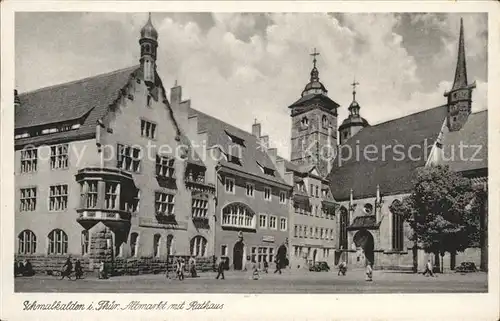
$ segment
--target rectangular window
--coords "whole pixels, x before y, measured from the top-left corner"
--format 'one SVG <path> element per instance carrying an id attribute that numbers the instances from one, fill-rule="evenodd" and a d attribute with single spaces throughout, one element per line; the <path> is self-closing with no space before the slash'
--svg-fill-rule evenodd
<path id="1" fill-rule="evenodd" d="M 133 172 L 140 172 L 141 150 L 138 148 L 133 148 L 126 145 L 118 144 L 117 147 L 118 154 L 117 157 L 117 168 L 122 169 L 126 171 Z"/>
<path id="2" fill-rule="evenodd" d="M 52 185 L 54 186 L 50 186 L 49 193 L 49 211 L 63 211 L 67 209 L 68 195 L 68 185 Z"/>
<path id="3" fill-rule="evenodd" d="M 269 254 L 268 263 L 270 263 L 274 261 L 274 248 L 269 248 Z"/>
<path id="4" fill-rule="evenodd" d="M 174 160 L 175 159 L 157 155 L 156 158 L 156 175 L 161 177 L 174 178 L 175 174 Z"/>
<path id="5" fill-rule="evenodd" d="M 319 237 L 319 231 L 317 226 L 315 229 L 315 233 L 314 231 L 315 235 L 315 238 L 318 239 Z"/>
<path id="6" fill-rule="evenodd" d="M 296 224 L 294 227 L 294 237 L 298 237 L 298 227 Z"/>
<path id="7" fill-rule="evenodd" d="M 287 218 L 282 217 L 281 219 L 280 217 L 280 230 L 282 231 L 286 231 L 287 229 Z"/>
<path id="8" fill-rule="evenodd" d="M 316 195 L 314 196 L 319 197 L 319 188 L 317 185 L 315 188 L 315 189 L 316 194 L 315 192 Z"/>
<path id="9" fill-rule="evenodd" d="M 314 191 L 313 188 L 313 184 L 310 184 L 310 196 L 315 196 L 313 195 Z"/>
<path id="10" fill-rule="evenodd" d="M 393 250 L 398 251 L 403 251 L 404 249 L 403 218 L 403 217 L 399 215 L 393 214 L 392 236 L 392 244 Z"/>
<path id="11" fill-rule="evenodd" d="M 86 181 L 85 184 L 87 185 L 86 202 L 85 201 L 86 208 L 95 208 L 97 205 L 97 196 L 98 198 L 97 186 L 98 182 L 96 181 Z"/>
<path id="12" fill-rule="evenodd" d="M 141 119 L 141 135 L 142 137 L 146 137 L 150 139 L 155 139 L 156 135 L 156 124 L 145 120 L 143 119 Z"/>
<path id="13" fill-rule="evenodd" d="M 272 229 L 277 229 L 277 217 L 275 216 L 270 216 L 269 219 L 269 227 Z"/>
<path id="14" fill-rule="evenodd" d="M 51 169 L 64 169 L 68 168 L 68 144 L 58 144 L 60 145 L 55 145 L 50 147 L 51 156 L 50 157 L 50 165 Z"/>
<path id="15" fill-rule="evenodd" d="M 234 194 L 234 183 L 235 185 L 234 179 L 227 177 L 225 179 L 225 189 L 226 193 L 230 193 Z"/>
<path id="16" fill-rule="evenodd" d="M 304 237 L 304 231 L 306 227 L 301 225 L 299 225 L 299 237 L 302 238 Z"/>
<path id="17" fill-rule="evenodd" d="M 132 202 L 127 203 L 126 207 L 127 211 L 134 213 L 136 213 L 139 211 L 140 201 L 140 189 L 136 189 L 132 200 L 130 201 Z"/>
<path id="18" fill-rule="evenodd" d="M 282 192 L 284 191 L 280 192 L 280 196 L 279 201 L 281 204 L 285 204 L 286 202 L 286 192 Z"/>
<path id="19" fill-rule="evenodd" d="M 309 236 L 312 238 L 314 238 L 314 231 L 313 227 L 310 227 L 309 232 Z"/>
<path id="20" fill-rule="evenodd" d="M 270 250 L 266 247 L 259 247 L 258 250 L 258 262 L 261 263 L 265 260 L 267 260 L 268 256 L 268 250 Z"/>
<path id="21" fill-rule="evenodd" d="M 193 197 L 192 200 L 192 217 L 195 218 L 207 218 L 208 208 L 208 199 L 200 197 Z"/>
<path id="22" fill-rule="evenodd" d="M 250 197 L 253 197 L 254 195 L 254 185 L 250 183 L 247 183 L 246 186 L 246 195 Z"/>
<path id="23" fill-rule="evenodd" d="M 165 215 L 173 215 L 174 213 L 174 196 L 175 195 L 161 192 L 155 192 L 155 202 L 156 214 Z"/>
<path id="24" fill-rule="evenodd" d="M 227 256 L 227 245 L 221 245 L 221 256 Z"/>
<path id="25" fill-rule="evenodd" d="M 265 187 L 264 190 L 264 199 L 267 200 L 271 200 L 271 188 L 267 187 Z"/>
<path id="26" fill-rule="evenodd" d="M 309 227 L 305 226 L 304 233 L 305 238 L 307 238 L 309 236 L 308 232 L 308 228 Z"/>
<path id="27" fill-rule="evenodd" d="M 37 170 L 37 149 L 35 148 L 31 148 L 29 149 L 25 149 L 21 150 L 21 173 L 25 173 L 36 172 Z"/>
<path id="28" fill-rule="evenodd" d="M 259 217 L 259 227 L 262 228 L 267 228 L 267 215 L 265 214 L 260 214 Z"/>
<path id="29" fill-rule="evenodd" d="M 36 187 L 33 187 L 29 188 L 24 188 L 20 189 L 20 211 L 35 211 L 36 209 L 36 198 L 37 200 L 36 191 Z"/>
<path id="30" fill-rule="evenodd" d="M 320 238 L 323 239 L 324 239 L 324 229 L 322 228 L 320 228 Z"/>
<path id="31" fill-rule="evenodd" d="M 118 195 L 118 184 L 114 182 L 106 182 L 105 187 L 105 208 L 108 209 L 116 209 L 119 198 Z"/>
<path id="32" fill-rule="evenodd" d="M 256 247 L 252 247 L 251 250 L 251 261 L 252 263 L 256 263 L 257 249 Z"/>

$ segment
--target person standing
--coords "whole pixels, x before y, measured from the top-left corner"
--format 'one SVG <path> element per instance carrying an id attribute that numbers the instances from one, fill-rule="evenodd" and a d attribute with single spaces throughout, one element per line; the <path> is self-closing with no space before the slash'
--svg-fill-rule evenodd
<path id="1" fill-rule="evenodd" d="M 266 259 L 264 257 L 263 267 L 264 265 L 264 271 L 267 275 L 268 271 L 268 263 Z"/>
<path id="2" fill-rule="evenodd" d="M 273 272 L 275 273 L 279 272 L 279 274 L 283 273 L 281 271 L 281 261 L 279 257 L 276 257 L 276 270 Z"/>
<path id="3" fill-rule="evenodd" d="M 433 268 L 431 260 L 429 259 L 427 263 L 426 262 L 426 267 L 424 272 L 423 273 L 424 276 L 431 275 L 429 276 L 434 277 L 433 270 Z"/>
<path id="4" fill-rule="evenodd" d="M 344 277 L 346 275 L 347 267 L 347 265 L 345 261 L 342 261 L 339 265 L 339 267 L 338 265 L 339 270 L 338 274 L 340 277 L 341 273 Z"/>
<path id="5" fill-rule="evenodd" d="M 217 267 L 218 273 L 216 277 L 216 279 L 219 279 L 220 276 L 223 281 L 225 279 L 224 272 L 224 261 L 221 257 L 220 259 L 219 257 Z"/>
<path id="6" fill-rule="evenodd" d="M 64 265 L 63 264 L 63 268 L 61 280 L 65 278 L 63 277 L 68 277 L 69 280 L 71 272 L 73 269 L 73 265 L 71 261 L 70 257 L 68 257 Z"/>
<path id="7" fill-rule="evenodd" d="M 78 258 L 75 263 L 75 275 L 77 279 L 80 279 L 82 277 L 83 273 L 83 272 L 80 260 Z"/>
<path id="8" fill-rule="evenodd" d="M 368 261 L 366 268 L 366 279 L 364 280 L 368 281 L 372 281 L 372 277 L 373 271 L 371 264 L 372 263 Z"/>
<path id="9" fill-rule="evenodd" d="M 196 268 L 196 261 L 194 257 L 192 256 L 189 261 L 189 266 L 192 279 L 197 277 Z"/>

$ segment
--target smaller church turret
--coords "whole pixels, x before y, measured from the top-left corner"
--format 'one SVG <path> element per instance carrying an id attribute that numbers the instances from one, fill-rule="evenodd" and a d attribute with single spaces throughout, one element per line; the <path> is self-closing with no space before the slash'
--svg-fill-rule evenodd
<path id="1" fill-rule="evenodd" d="M 444 93 L 444 95 L 447 99 L 448 110 L 447 123 L 448 129 L 451 131 L 456 131 L 461 129 L 466 122 L 471 112 L 472 96 L 472 91 L 476 86 L 475 82 L 469 85 L 467 80 L 466 59 L 464 40 L 464 35 L 463 20 L 461 17 L 460 24 L 460 32 L 459 37 L 457 62 L 454 81 L 452 89 Z"/>
<path id="2" fill-rule="evenodd" d="M 147 86 L 150 87 L 154 86 L 155 80 L 156 62 L 158 42 L 158 33 L 154 27 L 151 20 L 151 13 L 149 14 L 148 20 L 146 24 L 141 30 L 141 36 L 139 42 L 141 49 L 141 55 L 140 62 L 143 73 L 144 80 Z"/>
<path id="3" fill-rule="evenodd" d="M 345 119 L 339 127 L 340 143 L 341 144 L 345 143 L 349 138 L 353 136 L 362 129 L 367 126 L 369 126 L 368 122 L 360 116 L 360 106 L 356 99 L 356 86 L 360 84 L 354 80 L 352 84 L 353 88 L 353 93 L 352 91 L 353 99 L 348 109 L 349 111 L 349 116 Z"/>

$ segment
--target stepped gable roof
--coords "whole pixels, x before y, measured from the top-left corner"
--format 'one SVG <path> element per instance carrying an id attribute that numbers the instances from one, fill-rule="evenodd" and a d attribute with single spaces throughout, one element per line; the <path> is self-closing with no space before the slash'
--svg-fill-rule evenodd
<path id="1" fill-rule="evenodd" d="M 444 156 L 443 163 L 450 166 L 450 169 L 454 171 L 471 171 L 481 169 L 486 169 L 488 166 L 488 111 L 484 110 L 469 115 L 468 120 L 460 130 L 451 132 L 445 131 L 442 140 L 442 145 Z M 460 152 L 460 144 L 462 144 L 462 158 Z"/>
<path id="2" fill-rule="evenodd" d="M 351 187 L 355 199 L 375 196 L 378 184 L 382 194 L 388 195 L 408 192 L 411 188 L 411 179 L 414 169 L 425 165 L 431 149 L 441 130 L 447 115 L 447 107 L 444 105 L 382 123 L 366 127 L 337 149 L 343 156 L 341 160 L 338 154 L 328 178 L 333 196 L 337 201 L 348 200 Z M 356 157 L 356 151 L 359 145 L 359 157 Z M 363 155 L 365 149 L 367 158 Z M 349 158 L 349 151 L 353 156 Z"/>
<path id="3" fill-rule="evenodd" d="M 239 158 L 241 165 L 235 164 L 223 159 L 219 163 L 228 168 L 255 176 L 281 184 L 288 185 L 283 179 L 266 151 L 257 138 L 250 133 L 227 123 L 221 120 L 192 108 L 189 111 L 189 117 L 198 116 L 198 133 L 207 133 L 207 147 L 220 146 L 224 153 L 228 153 Z M 274 176 L 265 174 L 258 164 L 274 171 Z M 233 142 L 230 135 L 242 141 L 242 146 Z"/>
<path id="4" fill-rule="evenodd" d="M 23 144 L 32 144 L 65 138 L 70 140 L 85 136 L 95 135 L 95 127 L 97 120 L 104 116 L 109 106 L 119 98 L 120 90 L 128 84 L 130 78 L 139 70 L 139 66 L 131 67 L 70 82 L 19 94 L 20 105 L 15 110 L 15 130 L 20 130 L 64 122 L 82 119 L 82 123 L 79 129 L 19 139 L 15 141 L 16 145 Z"/>

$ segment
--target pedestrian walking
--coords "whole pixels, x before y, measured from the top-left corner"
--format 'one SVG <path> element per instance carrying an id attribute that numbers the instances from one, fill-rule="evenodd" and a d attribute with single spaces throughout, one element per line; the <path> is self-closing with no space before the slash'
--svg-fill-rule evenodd
<path id="1" fill-rule="evenodd" d="M 99 279 L 107 279 L 108 277 L 105 262 L 103 261 L 100 262 L 99 271 Z"/>
<path id="2" fill-rule="evenodd" d="M 258 280 L 260 276 L 259 275 L 259 270 L 255 264 L 254 263 L 253 268 L 252 279 L 254 280 Z"/>
<path id="3" fill-rule="evenodd" d="M 225 279 L 224 272 L 224 261 L 221 257 L 220 259 L 219 257 L 217 267 L 218 273 L 216 277 L 216 279 L 219 279 L 220 276 L 223 281 Z"/>
<path id="4" fill-rule="evenodd" d="M 264 271 L 267 275 L 268 271 L 268 263 L 266 259 L 264 257 L 263 267 L 264 265 Z"/>
<path id="5" fill-rule="evenodd" d="M 192 256 L 189 261 L 189 267 L 192 279 L 197 277 L 196 266 L 196 261 L 194 257 Z"/>
<path id="6" fill-rule="evenodd" d="M 339 269 L 338 273 L 338 276 L 342 275 L 343 276 L 347 275 L 346 274 L 347 269 L 347 265 L 345 261 L 343 261 L 339 264 L 338 269 Z"/>
<path id="7" fill-rule="evenodd" d="M 75 263 L 75 268 L 74 266 L 75 274 L 76 278 L 79 279 L 83 276 L 83 271 L 80 260 L 78 258 Z"/>
<path id="8" fill-rule="evenodd" d="M 177 261 L 177 275 L 179 280 L 184 280 L 184 271 L 185 265 L 184 258 L 183 260 L 182 258 Z"/>
<path id="9" fill-rule="evenodd" d="M 433 270 L 433 268 L 431 260 L 429 259 L 427 263 L 426 262 L 426 267 L 424 272 L 423 273 L 424 277 L 425 276 L 431 275 L 429 276 L 434 277 Z"/>
<path id="10" fill-rule="evenodd" d="M 371 262 L 368 262 L 366 268 L 366 276 L 365 280 L 368 281 L 372 281 L 373 271 L 371 264 Z"/>
<path id="11" fill-rule="evenodd" d="M 276 258 L 276 270 L 274 272 L 275 275 L 278 271 L 280 275 L 282 273 L 281 270 L 281 262 L 279 258 L 277 256 Z"/>

